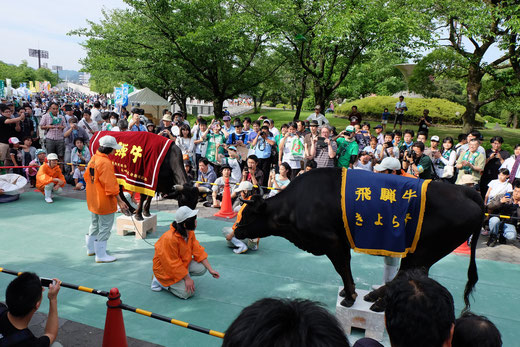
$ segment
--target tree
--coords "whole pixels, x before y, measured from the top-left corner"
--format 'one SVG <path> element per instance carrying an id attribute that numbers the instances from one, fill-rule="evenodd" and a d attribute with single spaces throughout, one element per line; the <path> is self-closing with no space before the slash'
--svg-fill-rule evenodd
<path id="1" fill-rule="evenodd" d="M 290 47 L 294 56 L 308 75 L 312 83 L 314 99 L 323 109 L 333 93 L 345 81 L 350 82 L 348 77 L 354 67 L 366 61 L 370 56 L 370 52 L 377 50 L 387 53 L 404 52 L 405 47 L 415 49 L 430 37 L 429 24 L 431 19 L 426 8 L 413 8 L 420 5 L 420 1 L 394 1 L 376 0 L 353 2 L 341 0 L 318 0 L 314 1 L 294 0 L 277 1 L 273 17 L 280 30 L 283 44 Z"/>
<path id="2" fill-rule="evenodd" d="M 466 93 L 466 112 L 462 115 L 463 123 L 463 131 L 468 132 L 475 126 L 475 117 L 481 107 L 499 99 L 505 95 L 517 93 L 514 86 L 520 77 L 520 66 L 515 66 L 519 63 L 520 51 L 517 40 L 520 27 L 520 12 L 516 1 L 508 0 L 496 1 L 484 0 L 460 0 L 456 2 L 445 0 L 435 2 L 435 17 L 443 24 L 442 28 L 447 35 L 441 39 L 465 62 L 458 67 L 465 69 Z M 483 99 L 481 92 L 485 76 L 499 85 L 492 94 Z M 494 46 L 502 49 L 502 55 L 489 63 L 485 62 L 484 57 Z"/>
<path id="3" fill-rule="evenodd" d="M 12 85 L 15 89 L 19 87 L 20 83 L 27 83 L 27 84 L 31 81 L 49 81 L 52 85 L 56 85 L 58 83 L 58 79 L 56 75 L 47 69 L 43 68 L 36 70 L 28 66 L 28 62 L 24 60 L 19 66 L 4 63 L 0 61 L 0 79 L 5 80 L 6 78 L 11 79 Z"/>

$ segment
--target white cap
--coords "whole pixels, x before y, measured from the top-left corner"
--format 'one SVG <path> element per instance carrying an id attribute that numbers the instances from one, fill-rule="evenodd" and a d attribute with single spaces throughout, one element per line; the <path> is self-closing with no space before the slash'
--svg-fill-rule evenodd
<path id="1" fill-rule="evenodd" d="M 99 144 L 100 146 L 112 148 L 118 150 L 122 148 L 122 146 L 118 144 L 116 139 L 112 136 L 108 135 L 104 135 L 99 141 Z"/>
<path id="2" fill-rule="evenodd" d="M 389 170 L 396 171 L 401 169 L 401 165 L 398 159 L 391 157 L 387 157 L 382 160 L 380 164 L 375 165 L 374 169 L 379 172 L 386 171 L 384 170 Z"/>
<path id="3" fill-rule="evenodd" d="M 20 143 L 20 140 L 16 137 L 10 137 L 12 138 L 8 138 L 10 139 L 8 140 L 10 144 L 16 144 Z"/>
<path id="4" fill-rule="evenodd" d="M 57 154 L 53 153 L 51 153 L 47 155 L 47 160 L 58 160 L 58 158 Z"/>
<path id="5" fill-rule="evenodd" d="M 435 135 L 433 135 L 430 140 L 433 141 L 439 142 L 440 140 L 439 136 Z"/>
<path id="6" fill-rule="evenodd" d="M 193 210 L 186 206 L 182 206 L 177 210 L 175 214 L 175 218 L 177 223 L 181 223 L 188 219 L 197 215 L 198 214 L 198 210 Z"/>
<path id="7" fill-rule="evenodd" d="M 251 182 L 247 181 L 244 181 L 240 183 L 237 189 L 235 189 L 235 192 L 248 191 L 252 190 L 253 188 L 253 184 Z"/>

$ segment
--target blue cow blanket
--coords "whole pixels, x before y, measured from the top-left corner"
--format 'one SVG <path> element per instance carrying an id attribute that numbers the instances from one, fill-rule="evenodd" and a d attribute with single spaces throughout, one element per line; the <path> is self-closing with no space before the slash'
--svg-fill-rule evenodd
<path id="1" fill-rule="evenodd" d="M 357 252 L 375 255 L 380 255 L 396 257 L 405 257 L 409 251 L 413 254 L 420 236 L 425 208 L 427 186 L 432 180 L 421 180 L 389 174 L 378 174 L 362 170 L 349 170 L 343 169 L 342 174 L 341 199 L 342 211 L 344 225 L 348 239 L 352 248 Z"/>

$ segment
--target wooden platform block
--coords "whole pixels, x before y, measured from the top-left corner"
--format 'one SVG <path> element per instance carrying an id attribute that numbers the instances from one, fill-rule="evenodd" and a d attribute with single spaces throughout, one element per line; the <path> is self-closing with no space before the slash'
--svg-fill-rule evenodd
<path id="1" fill-rule="evenodd" d="M 132 221 L 132 217 L 123 215 L 119 216 L 116 220 L 116 224 L 117 234 L 124 236 L 130 233 L 135 233 L 135 239 L 142 239 L 146 238 L 147 233 L 152 233 L 156 231 L 157 221 L 157 215 L 152 213 L 151 217 L 146 218 L 142 221 L 137 221 L 134 216 Z"/>
<path id="2" fill-rule="evenodd" d="M 340 305 L 340 303 L 343 299 L 339 294 L 343 287 L 339 287 L 336 308 L 336 317 L 348 335 L 350 335 L 352 327 L 364 329 L 365 331 L 365 337 L 367 337 L 382 341 L 385 328 L 384 317 L 384 312 L 376 312 L 370 311 L 370 307 L 373 303 L 364 301 L 363 298 L 369 291 L 356 289 L 358 296 L 353 306 L 349 308 Z"/>

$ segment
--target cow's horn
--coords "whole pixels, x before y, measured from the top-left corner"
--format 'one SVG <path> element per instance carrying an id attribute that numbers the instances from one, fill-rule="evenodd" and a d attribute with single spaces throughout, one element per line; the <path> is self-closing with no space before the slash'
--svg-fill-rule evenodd
<path id="1" fill-rule="evenodd" d="M 211 192 L 211 189 L 210 189 L 206 187 L 198 187 L 199 194 L 200 193 L 206 193 L 206 194 Z"/>
<path id="2" fill-rule="evenodd" d="M 178 191 L 183 191 L 184 187 L 185 186 L 179 185 L 174 185 L 174 190 L 180 192 Z"/>

